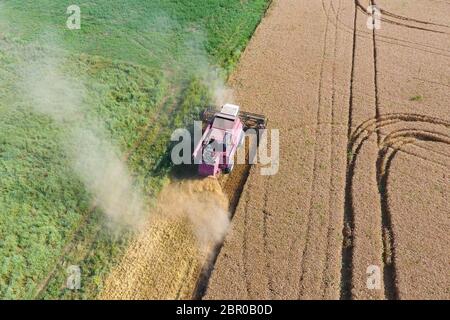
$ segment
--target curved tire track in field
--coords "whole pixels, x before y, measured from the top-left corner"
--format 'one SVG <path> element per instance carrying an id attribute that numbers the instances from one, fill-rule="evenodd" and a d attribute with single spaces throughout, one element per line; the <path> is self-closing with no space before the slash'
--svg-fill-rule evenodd
<path id="1" fill-rule="evenodd" d="M 414 145 L 418 142 L 435 142 L 450 145 L 450 122 L 436 118 L 418 114 L 387 114 L 376 119 L 370 119 L 359 125 L 351 137 L 349 147 L 352 152 L 349 165 L 346 191 L 347 209 L 352 218 L 354 213 L 352 188 L 356 163 L 363 145 L 372 135 L 378 134 L 381 128 L 386 128 L 390 126 L 408 123 L 419 123 L 433 126 L 435 130 L 423 129 L 399 129 L 390 131 L 380 142 L 376 166 L 377 170 L 377 182 L 380 198 L 383 241 L 384 246 L 383 251 L 383 265 L 385 295 L 386 299 L 399 299 L 399 291 L 396 280 L 397 276 L 395 261 L 395 237 L 392 224 L 392 216 L 388 204 L 388 181 L 391 164 L 399 152 L 405 152 L 413 156 L 418 155 L 405 151 L 402 147 L 406 145 Z M 351 285 L 352 281 L 351 274 L 352 267 L 353 243 L 352 235 L 355 227 L 352 219 L 348 221 L 350 230 L 345 236 L 344 243 L 349 244 L 345 253 L 349 259 L 343 259 L 344 264 L 342 269 L 345 274 L 343 281 L 348 284 L 342 294 L 342 298 L 351 298 Z M 424 159 L 440 166 L 444 165 L 431 159 Z M 435 152 L 428 148 L 427 151 Z"/>
<path id="2" fill-rule="evenodd" d="M 395 264 L 394 237 L 392 229 L 391 214 L 388 207 L 387 180 L 390 166 L 395 156 L 401 150 L 397 148 L 388 162 L 387 167 L 383 167 L 385 154 L 394 147 L 402 143 L 414 144 L 419 141 L 434 141 L 429 132 L 417 130 L 414 135 L 410 136 L 411 131 L 399 130 L 394 130 L 389 134 L 390 140 L 382 139 L 381 128 L 393 124 L 397 124 L 401 121 L 417 123 L 421 122 L 430 125 L 438 124 L 448 128 L 448 122 L 426 116 L 406 114 L 383 115 L 381 111 L 379 88 L 378 48 L 377 43 L 380 39 L 375 27 L 371 33 L 373 54 L 374 113 L 375 117 L 361 124 L 349 138 L 348 145 L 347 180 L 345 191 L 345 210 L 343 231 L 344 237 L 342 252 L 343 265 L 341 271 L 341 279 L 342 283 L 341 298 L 350 300 L 353 296 L 352 289 L 355 285 L 353 260 L 354 254 L 355 209 L 353 197 L 356 161 L 363 149 L 363 145 L 372 135 L 376 136 L 378 151 L 376 162 L 376 181 L 378 188 L 378 194 L 380 202 L 381 218 L 381 232 L 383 251 L 382 259 L 384 276 L 384 297 L 388 299 L 399 299 L 399 291 L 396 283 L 397 273 Z M 407 25 L 399 23 L 393 23 L 420 30 L 441 33 L 445 32 Z M 367 15 L 365 8 L 361 5 L 360 0 L 355 0 L 356 9 L 362 11 Z M 349 131 L 352 123 L 351 114 L 354 110 L 350 106 Z M 371 131 L 358 141 L 363 132 L 367 131 Z M 376 5 L 375 0 L 370 0 L 370 5 Z M 353 32 L 357 33 L 355 25 Z M 397 139 L 391 139 L 396 135 Z"/>
<path id="3" fill-rule="evenodd" d="M 409 144 L 414 144 L 420 141 L 425 142 L 436 142 L 450 145 L 450 134 L 445 135 L 440 133 L 426 130 L 410 130 L 401 130 L 393 132 L 386 137 L 383 142 L 383 146 L 379 151 L 377 163 L 377 177 L 378 188 L 380 192 L 380 196 L 382 219 L 384 250 L 383 263 L 384 261 L 384 277 L 385 297 L 389 299 L 399 299 L 399 290 L 397 284 L 397 271 L 395 258 L 396 258 L 395 250 L 396 246 L 395 241 L 395 236 L 393 231 L 392 216 L 388 203 L 388 197 L 389 193 L 388 186 L 388 181 L 391 165 L 398 152 L 402 151 L 401 146 Z M 450 123 L 446 126 L 450 129 Z"/>

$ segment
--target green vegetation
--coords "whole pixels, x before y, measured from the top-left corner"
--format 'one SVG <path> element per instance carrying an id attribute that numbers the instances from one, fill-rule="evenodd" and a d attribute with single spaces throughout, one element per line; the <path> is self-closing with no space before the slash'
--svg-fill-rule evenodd
<path id="1" fill-rule="evenodd" d="M 94 1 L 80 0 L 75 3 L 81 8 L 82 20 L 82 29 L 75 31 L 65 28 L 67 18 L 66 9 L 74 1 L 54 0 L 26 1 L 22 0 L 11 0 L 1 9 L 11 22 L 10 28 L 20 39 L 35 40 L 43 33 L 58 32 L 64 40 L 64 47 L 69 50 L 141 64 L 158 68 L 186 56 L 185 41 L 195 32 L 201 33 L 205 40 L 206 51 L 218 64 L 227 69 L 233 66 L 259 21 L 267 5 L 268 0 L 157 0 L 147 1 L 143 0 L 127 1 L 115 4 L 108 0 L 98 0 Z"/>
<path id="2" fill-rule="evenodd" d="M 423 101 L 423 96 L 421 95 L 414 95 L 416 96 L 412 96 L 410 99 L 410 101 L 413 101 L 418 102 Z"/>
<path id="3" fill-rule="evenodd" d="M 87 117 L 99 118 L 107 130 L 109 137 L 127 159 L 128 166 L 138 184 L 148 197 L 149 204 L 167 180 L 170 164 L 167 158 L 170 135 L 174 128 L 188 125 L 201 109 L 210 102 L 211 93 L 202 80 L 201 68 L 208 64 L 219 65 L 228 73 L 232 68 L 260 19 L 268 0 L 241 1 L 237 0 L 166 0 L 113 2 L 104 0 L 92 1 L 77 1 L 82 11 L 82 30 L 70 31 L 65 28 L 67 1 L 59 0 L 26 1 L 12 0 L 2 5 L 0 12 L 0 254 L 0 298 L 61 298 L 74 299 L 95 297 L 102 285 L 102 280 L 120 256 L 131 234 L 112 234 L 104 225 L 103 215 L 98 209 L 92 208 L 92 197 L 72 170 L 62 143 L 68 133 L 65 127 L 45 115 L 34 112 L 16 84 L 20 65 L 32 64 L 35 56 L 58 50 L 63 51 L 64 65 L 60 69 L 82 82 L 87 92 L 83 103 L 89 106 Z M 73 264 L 80 265 L 82 272 L 82 289 L 76 292 L 65 289 L 66 267 Z"/>

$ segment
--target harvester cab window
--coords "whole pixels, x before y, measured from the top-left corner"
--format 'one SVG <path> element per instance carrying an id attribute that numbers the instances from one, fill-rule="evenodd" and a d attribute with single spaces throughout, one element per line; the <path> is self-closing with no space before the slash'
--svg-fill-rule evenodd
<path id="1" fill-rule="evenodd" d="M 216 116 L 213 123 L 213 127 L 218 129 L 225 130 L 230 130 L 233 128 L 234 124 L 234 120 L 230 119 L 224 117 Z"/>

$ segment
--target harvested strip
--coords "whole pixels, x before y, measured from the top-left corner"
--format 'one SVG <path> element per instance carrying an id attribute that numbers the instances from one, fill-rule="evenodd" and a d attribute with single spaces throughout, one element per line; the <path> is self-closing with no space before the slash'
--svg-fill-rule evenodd
<path id="1" fill-rule="evenodd" d="M 164 189 L 158 199 L 158 205 L 155 216 L 148 223 L 127 250 L 122 260 L 107 278 L 103 292 L 99 295 L 99 299 L 187 299 L 191 298 L 204 263 L 210 255 L 210 249 L 218 242 L 222 240 L 229 223 L 228 210 L 228 200 L 222 192 L 218 181 L 214 179 L 204 179 L 172 183 Z"/>

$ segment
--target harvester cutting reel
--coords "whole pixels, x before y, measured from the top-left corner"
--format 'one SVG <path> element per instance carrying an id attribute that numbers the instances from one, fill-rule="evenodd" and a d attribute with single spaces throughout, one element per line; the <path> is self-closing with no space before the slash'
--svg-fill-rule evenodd
<path id="1" fill-rule="evenodd" d="M 249 129 L 253 129 L 257 131 L 261 129 L 266 129 L 268 121 L 266 116 L 249 112 L 239 111 L 238 117 L 239 117 L 243 125 L 245 132 Z M 202 119 L 205 124 L 211 123 L 214 119 L 218 112 L 216 108 L 210 107 L 204 111 L 202 115 Z"/>

